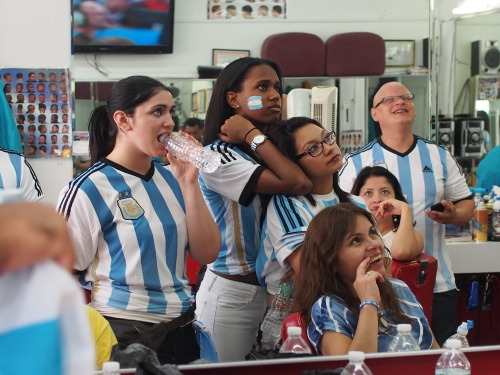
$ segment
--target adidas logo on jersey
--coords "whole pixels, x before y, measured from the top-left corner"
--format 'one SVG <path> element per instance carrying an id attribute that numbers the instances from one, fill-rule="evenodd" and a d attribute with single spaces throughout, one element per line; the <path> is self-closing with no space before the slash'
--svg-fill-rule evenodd
<path id="1" fill-rule="evenodd" d="M 426 165 L 423 169 L 423 172 L 431 172 L 431 173 L 433 172 L 431 168 L 427 166 Z"/>

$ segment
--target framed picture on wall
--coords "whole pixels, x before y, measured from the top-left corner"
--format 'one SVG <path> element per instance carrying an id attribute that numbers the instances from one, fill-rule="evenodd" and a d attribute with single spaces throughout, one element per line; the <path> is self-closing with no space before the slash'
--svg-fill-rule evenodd
<path id="1" fill-rule="evenodd" d="M 385 59 L 386 67 L 404 67 L 414 65 L 415 59 L 415 40 L 385 40 Z"/>
<path id="2" fill-rule="evenodd" d="M 212 56 L 212 62 L 213 66 L 224 67 L 233 61 L 241 58 L 250 56 L 250 50 L 240 50 L 218 49 L 213 49 Z"/>

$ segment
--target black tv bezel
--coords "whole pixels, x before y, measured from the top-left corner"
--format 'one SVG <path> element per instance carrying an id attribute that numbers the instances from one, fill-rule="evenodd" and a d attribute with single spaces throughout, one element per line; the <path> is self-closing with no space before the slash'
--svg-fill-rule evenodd
<path id="1" fill-rule="evenodd" d="M 170 9 L 169 14 L 170 18 L 167 22 L 168 29 L 170 37 L 168 39 L 168 44 L 156 45 L 130 45 L 126 46 L 106 45 L 80 45 L 74 44 L 73 37 L 73 24 L 71 28 L 71 37 L 74 54 L 150 54 L 173 54 L 174 26 L 175 0 L 170 0 Z M 74 12 L 74 4 L 71 0 L 71 11 Z"/>

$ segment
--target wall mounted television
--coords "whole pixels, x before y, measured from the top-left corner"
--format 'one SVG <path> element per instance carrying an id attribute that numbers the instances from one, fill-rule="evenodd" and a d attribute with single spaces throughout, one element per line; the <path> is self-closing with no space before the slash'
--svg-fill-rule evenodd
<path id="1" fill-rule="evenodd" d="M 174 0 L 72 0 L 73 15 L 72 38 L 72 47 L 75 54 L 85 53 L 90 54 L 167 54 L 173 52 Z"/>

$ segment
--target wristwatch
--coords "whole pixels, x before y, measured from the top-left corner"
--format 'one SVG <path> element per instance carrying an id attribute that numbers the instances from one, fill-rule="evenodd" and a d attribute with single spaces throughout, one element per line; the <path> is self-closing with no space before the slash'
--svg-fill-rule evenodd
<path id="1" fill-rule="evenodd" d="M 262 144 L 268 137 L 262 134 L 258 134 L 260 135 L 256 135 L 253 139 L 250 146 L 252 151 L 254 151 L 255 152 L 258 146 Z"/>

